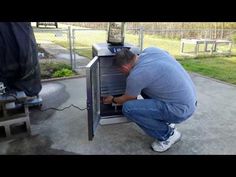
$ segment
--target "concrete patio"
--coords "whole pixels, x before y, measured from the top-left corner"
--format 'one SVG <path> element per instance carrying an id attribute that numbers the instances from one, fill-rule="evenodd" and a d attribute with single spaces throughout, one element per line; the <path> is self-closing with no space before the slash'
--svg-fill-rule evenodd
<path id="1" fill-rule="evenodd" d="M 83 111 L 73 108 L 66 109 L 63 111 L 57 111 L 51 110 L 43 112 L 32 109 L 30 115 L 32 132 L 32 136 L 0 142 L 0 154 L 57 154 L 55 155 L 64 154 L 72 155 L 75 154 L 97 154 L 108 155 L 112 154 L 133 155 L 137 154 L 146 155 L 160 155 L 171 154 L 180 155 L 191 154 L 195 155 L 204 154 L 236 154 L 236 118 L 236 88 L 235 86 L 200 76 L 196 74 L 191 74 L 192 79 L 196 85 L 198 98 L 198 107 L 196 113 L 189 119 L 183 123 L 177 126 L 178 130 L 183 134 L 181 141 L 176 144 L 170 149 L 163 153 L 158 153 L 151 150 L 150 145 L 154 139 L 149 137 L 137 126 L 133 123 L 118 124 L 102 126 L 98 126 L 95 136 L 93 141 L 88 141 L 87 118 L 87 110 Z M 44 83 L 43 88 L 40 94 L 44 101 L 42 109 L 53 107 L 62 108 L 71 104 L 77 105 L 82 108 L 86 107 L 86 78 L 67 79 L 66 80 Z"/>

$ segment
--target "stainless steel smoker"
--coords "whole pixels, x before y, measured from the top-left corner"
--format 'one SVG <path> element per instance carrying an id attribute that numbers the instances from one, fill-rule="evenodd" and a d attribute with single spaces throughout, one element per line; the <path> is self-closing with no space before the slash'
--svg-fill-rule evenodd
<path id="1" fill-rule="evenodd" d="M 140 49 L 132 44 L 115 45 L 108 43 L 99 43 L 92 46 L 93 58 L 90 63 L 86 66 L 87 82 L 87 97 L 88 119 L 88 126 L 89 140 L 93 139 L 96 128 L 100 122 L 101 125 L 118 123 L 127 122 L 127 120 L 122 114 L 122 106 L 108 105 L 102 103 L 102 98 L 109 95 L 118 96 L 124 94 L 126 85 L 126 76 L 120 72 L 114 64 L 114 57 L 115 53 L 123 48 L 127 48 L 136 54 L 140 54 Z"/>

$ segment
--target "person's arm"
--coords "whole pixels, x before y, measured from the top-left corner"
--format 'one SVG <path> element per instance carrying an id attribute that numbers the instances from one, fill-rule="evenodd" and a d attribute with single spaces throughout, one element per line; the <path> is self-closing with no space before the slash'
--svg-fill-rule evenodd
<path id="1" fill-rule="evenodd" d="M 126 101 L 131 100 L 137 99 L 137 97 L 131 96 L 124 94 L 124 95 L 117 97 L 109 96 L 104 98 L 103 101 L 104 104 L 112 104 L 112 103 L 116 104 L 121 105 L 126 102 Z"/>

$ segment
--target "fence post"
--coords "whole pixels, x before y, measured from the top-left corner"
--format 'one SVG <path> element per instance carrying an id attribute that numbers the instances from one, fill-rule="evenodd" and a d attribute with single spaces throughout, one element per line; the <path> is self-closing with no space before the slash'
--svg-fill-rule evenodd
<path id="1" fill-rule="evenodd" d="M 143 31 L 144 33 L 144 28 L 142 26 L 140 29 L 140 48 L 142 52 L 143 48 L 143 44 L 144 36 Z"/>
<path id="2" fill-rule="evenodd" d="M 182 28 L 181 30 L 181 34 L 180 39 L 184 38 L 184 33 Z"/>
<path id="3" fill-rule="evenodd" d="M 73 49 L 72 47 L 73 51 L 72 49 L 73 53 L 73 58 L 72 56 L 73 60 L 73 64 L 74 68 L 77 68 L 76 63 L 76 57 L 75 44 L 75 30 L 77 29 L 73 29 L 72 32 L 72 45 Z"/>
<path id="4" fill-rule="evenodd" d="M 138 41 L 138 45 L 141 49 L 141 28 L 139 28 L 138 31 L 139 38 Z"/>
<path id="5" fill-rule="evenodd" d="M 219 38 L 223 39 L 224 33 L 224 29 L 222 27 L 221 32 L 221 37 Z"/>
<path id="6" fill-rule="evenodd" d="M 72 38 L 71 33 L 71 26 L 69 26 L 68 29 L 68 39 L 69 43 L 70 55 L 70 61 L 72 71 L 74 68 L 73 69 L 72 55 L 72 47 L 71 36 Z"/>

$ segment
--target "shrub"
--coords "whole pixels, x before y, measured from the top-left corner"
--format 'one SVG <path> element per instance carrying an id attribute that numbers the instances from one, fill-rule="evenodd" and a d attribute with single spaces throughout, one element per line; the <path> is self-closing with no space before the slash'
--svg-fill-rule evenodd
<path id="1" fill-rule="evenodd" d="M 52 77 L 66 77 L 74 75 L 72 71 L 66 68 L 64 68 L 62 69 L 57 71 L 52 74 Z"/>
<path id="2" fill-rule="evenodd" d="M 65 75 L 69 75 L 67 74 L 72 73 L 72 75 L 74 75 L 73 71 L 71 71 L 70 67 L 71 68 L 69 64 L 61 62 L 55 62 L 49 61 L 51 62 L 46 61 L 48 62 L 40 62 L 41 76 L 42 79 L 46 79 L 54 77 L 64 77 L 63 72 L 65 72 Z M 61 71 L 62 73 L 60 74 L 56 73 L 57 71 Z M 62 71 L 60 70 L 64 69 L 68 70 L 68 71 Z M 72 72 L 68 72 L 69 71 L 70 71 Z"/>

